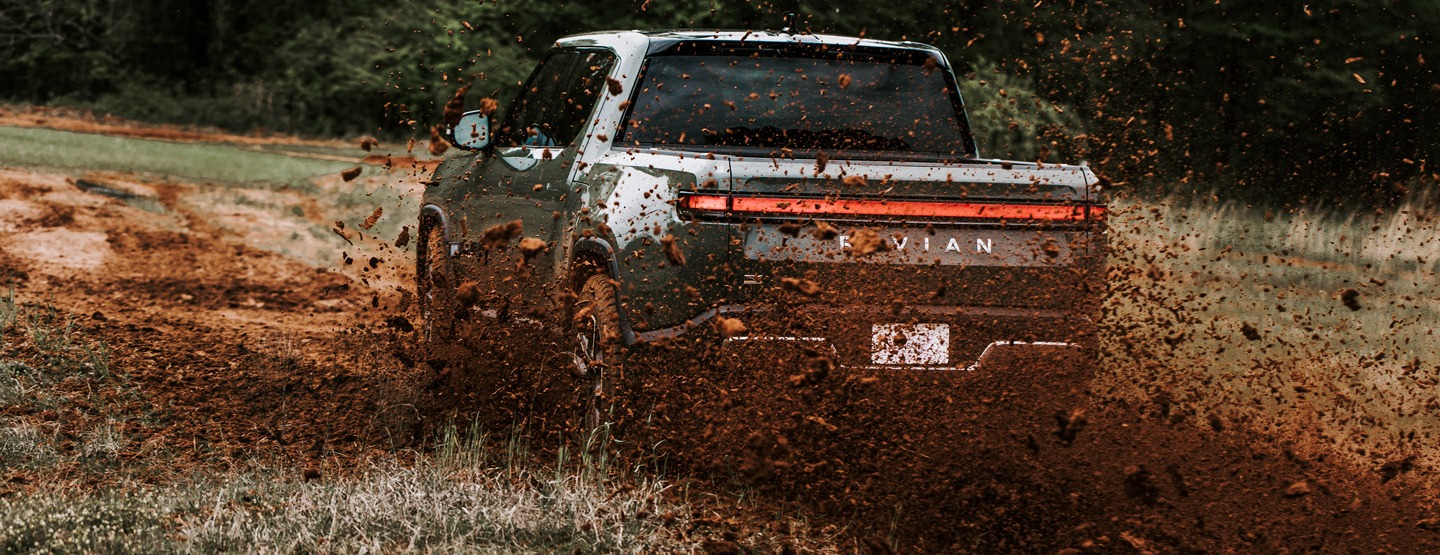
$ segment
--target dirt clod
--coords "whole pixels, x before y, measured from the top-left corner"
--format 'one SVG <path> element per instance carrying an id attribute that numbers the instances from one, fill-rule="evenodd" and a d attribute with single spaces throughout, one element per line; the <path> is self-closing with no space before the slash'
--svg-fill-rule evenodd
<path id="1" fill-rule="evenodd" d="M 856 231 L 849 239 L 851 246 L 850 252 L 853 257 L 863 257 L 881 251 L 888 250 L 884 239 L 872 229 L 867 228 L 863 228 Z"/>
<path id="2" fill-rule="evenodd" d="M 430 138 L 427 145 L 427 151 L 433 156 L 440 156 L 449 150 L 450 146 L 448 140 L 444 137 L 443 128 L 439 123 L 430 127 Z"/>
<path id="3" fill-rule="evenodd" d="M 496 225 L 486 229 L 479 242 L 481 248 L 486 250 L 503 248 L 509 245 L 510 242 L 523 233 L 523 225 L 522 221 L 517 219 L 507 223 Z"/>
<path id="4" fill-rule="evenodd" d="M 1340 298 L 1344 306 L 1353 311 L 1358 311 L 1362 309 L 1362 306 L 1359 301 L 1360 293 L 1357 289 L 1345 289 L 1340 294 Z"/>
<path id="5" fill-rule="evenodd" d="M 783 287 L 789 290 L 798 292 L 808 296 L 814 296 L 820 293 L 821 287 L 813 281 L 802 278 L 793 278 L 785 277 L 780 280 Z"/>
<path id="6" fill-rule="evenodd" d="M 415 328 L 407 318 L 401 315 L 394 315 L 387 319 L 386 323 L 389 327 L 406 333 L 413 332 Z"/>
<path id="7" fill-rule="evenodd" d="M 360 225 L 360 227 L 367 230 L 372 228 L 383 215 L 383 207 L 376 207 L 372 212 Z"/>
<path id="8" fill-rule="evenodd" d="M 668 234 L 661 238 L 661 242 L 664 254 L 671 264 L 678 266 L 683 266 L 686 262 L 684 254 L 677 240 L 673 235 Z"/>
<path id="9" fill-rule="evenodd" d="M 1060 412 L 1055 415 L 1055 419 L 1057 424 L 1057 429 L 1054 433 L 1062 445 L 1068 446 L 1072 444 L 1080 432 L 1085 427 L 1088 422 L 1085 416 L 1085 410 L 1078 408 L 1067 411 Z"/>
<path id="10" fill-rule="evenodd" d="M 352 181 L 362 174 L 362 167 L 356 166 L 351 168 L 341 171 L 341 176 L 343 180 L 347 182 Z"/>
<path id="11" fill-rule="evenodd" d="M 465 83 L 456 90 L 456 91 L 443 107 L 443 111 L 442 115 L 445 126 L 451 128 L 455 127 L 459 123 L 460 119 L 464 112 L 464 105 L 465 97 L 471 87 L 471 83 Z"/>
<path id="12" fill-rule="evenodd" d="M 546 243 L 541 239 L 533 237 L 524 237 L 519 243 L 518 247 L 525 261 L 529 261 L 539 254 L 544 251 L 546 247 Z"/>
<path id="13" fill-rule="evenodd" d="M 745 553 L 738 545 L 731 541 L 710 539 L 703 542 L 701 547 L 707 555 L 742 555 Z"/>
<path id="14" fill-rule="evenodd" d="M 1222 432 L 1227 428 L 1224 419 L 1219 415 L 1213 412 L 1206 415 L 1206 421 L 1213 431 L 1218 432 Z"/>
<path id="15" fill-rule="evenodd" d="M 493 115 L 498 109 L 498 101 L 490 96 L 479 100 L 478 108 L 481 112 L 487 115 Z"/>
<path id="16" fill-rule="evenodd" d="M 839 236 L 839 230 L 835 227 L 826 222 L 816 222 L 816 225 L 814 233 L 814 238 L 821 240 L 832 240 Z"/>
<path id="17" fill-rule="evenodd" d="M 715 327 L 720 336 L 725 339 L 742 336 L 749 330 L 742 321 L 738 319 L 721 316 L 715 317 Z"/>
<path id="18" fill-rule="evenodd" d="M 480 296 L 480 286 L 477 282 L 471 281 L 460 284 L 456 291 L 456 298 L 464 309 L 468 309 L 474 306 L 478 303 Z"/>

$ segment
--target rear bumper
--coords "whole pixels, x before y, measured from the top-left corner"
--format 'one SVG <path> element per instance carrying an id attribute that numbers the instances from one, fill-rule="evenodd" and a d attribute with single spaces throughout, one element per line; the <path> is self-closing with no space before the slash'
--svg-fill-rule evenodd
<path id="1" fill-rule="evenodd" d="M 908 306 L 904 307 L 844 306 L 817 304 L 747 304 L 721 306 L 700 314 L 680 326 L 634 334 L 637 343 L 704 334 L 719 342 L 724 350 L 741 351 L 775 349 L 802 349 L 831 356 L 838 365 L 855 368 L 880 368 L 932 370 L 976 370 L 989 355 L 1012 349 L 1056 351 L 1059 356 L 1084 356 L 1093 349 L 1095 321 L 1080 311 L 1002 307 Z M 917 357 L 895 356 L 896 348 L 904 350 L 903 340 L 898 346 L 892 338 L 896 329 L 925 331 L 928 353 Z M 741 319 L 747 330 L 744 335 L 721 339 L 708 323 L 718 316 Z"/>

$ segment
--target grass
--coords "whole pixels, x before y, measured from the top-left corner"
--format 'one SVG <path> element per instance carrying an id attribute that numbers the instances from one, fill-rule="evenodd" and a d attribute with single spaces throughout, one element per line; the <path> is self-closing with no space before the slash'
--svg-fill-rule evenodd
<path id="1" fill-rule="evenodd" d="M 313 176 L 336 173 L 356 164 L 335 161 L 295 157 L 247 150 L 225 145 L 174 142 L 116 137 L 39 128 L 0 127 L 0 165 L 147 173 L 197 181 L 291 183 L 302 182 Z"/>
<path id="2" fill-rule="evenodd" d="M 691 512 L 656 479 L 614 468 L 602 457 L 561 455 L 555 466 L 536 465 L 521 432 L 515 430 L 497 451 L 479 426 L 445 428 L 429 453 L 375 460 L 357 470 L 340 463 L 304 478 L 294 467 L 258 465 L 243 473 L 223 474 L 201 469 L 166 486 L 143 486 L 141 477 L 163 471 L 164 462 L 135 449 L 145 438 L 132 433 L 136 422 L 163 430 L 162 422 L 147 422 L 146 405 L 121 369 L 111 368 L 105 344 L 89 340 L 74 319 L 46 304 L 16 304 L 12 292 L 0 298 L 0 336 L 17 339 L 0 352 L 0 402 L 10 409 L 0 419 L 0 503 L 0 553 L 172 553 L 213 551 L 351 553 L 429 552 L 524 553 L 534 552 L 639 553 L 695 550 L 700 540 L 688 537 L 684 526 Z M 76 490 L 66 487 L 75 479 L 134 474 L 114 487 Z M 24 495 L 15 495 L 14 483 L 36 485 Z M 71 477 L 52 482 L 41 477 L 57 471 Z M 296 347 L 282 339 L 280 357 Z"/>
<path id="3" fill-rule="evenodd" d="M 73 318 L 49 305 L 17 305 L 13 290 L 0 297 L 0 405 L 12 409 L 0 417 L 0 472 L 11 470 L 41 471 L 63 461 L 102 470 L 114 467 L 131 440 L 124 429 L 128 422 L 153 423 L 149 414 L 140 408 L 138 393 L 125 374 L 112 369 L 107 345 L 102 341 L 89 341 L 81 335 Z M 64 419 L 48 419 L 37 415 L 51 413 L 65 414 Z"/>
<path id="4" fill-rule="evenodd" d="M 624 553 L 697 552 L 707 537 L 696 533 L 686 490 L 676 492 L 655 475 L 614 464 L 605 429 L 590 435 L 591 446 L 558 452 L 552 465 L 539 463 L 520 428 L 496 442 L 477 425 L 443 427 L 432 448 L 420 452 L 402 451 L 360 462 L 329 459 L 307 465 L 303 474 L 293 461 L 252 461 L 227 474 L 205 464 L 178 471 L 144 445 L 168 429 L 120 369 L 112 367 L 105 344 L 91 340 L 74 319 L 46 304 L 14 304 L 12 295 L 2 296 L 0 336 L 18 339 L 0 351 L 0 403 L 10 409 L 0 415 L 0 553 L 178 553 L 239 551 L 259 553 Z M 834 532 L 809 532 L 803 520 L 781 515 L 791 531 L 782 537 L 763 532 L 748 540 L 770 549 L 797 537 L 824 552 L 834 552 Z M 296 357 L 296 343 L 284 337 L 273 347 L 278 358 Z M 107 487 L 74 487 L 98 479 Z"/>
<path id="5" fill-rule="evenodd" d="M 1440 450 L 1432 446 L 1440 433 L 1440 403 L 1433 390 L 1440 381 L 1440 285 L 1435 276 L 1440 249 L 1434 234 L 1424 232 L 1431 217 L 1420 201 L 1392 212 L 1355 214 L 1314 209 L 1275 214 L 1235 205 L 1118 202 L 1112 222 L 1111 300 L 1108 307 L 1104 370 L 1095 387 L 1103 398 L 1143 403 L 1171 416 L 1219 426 L 1238 424 L 1269 433 L 1287 447 L 1317 455 L 1335 455 L 1365 467 L 1413 457 L 1420 464 L 1440 464 Z M 1351 297 L 1359 310 L 1346 305 Z"/>
<path id="6" fill-rule="evenodd" d="M 124 491 L 49 492 L 0 500 L 0 552 L 76 552 L 159 553 L 241 551 L 260 553 L 389 553 L 393 552 L 550 553 L 638 553 L 695 551 L 698 541 L 685 537 L 685 508 L 665 499 L 663 483 L 642 481 L 623 488 L 576 473 L 538 473 L 494 461 L 482 441 L 458 440 L 452 429 L 435 454 L 410 466 L 378 462 L 357 477 L 309 481 L 264 471 L 212 479 L 204 477 L 190 484 Z"/>

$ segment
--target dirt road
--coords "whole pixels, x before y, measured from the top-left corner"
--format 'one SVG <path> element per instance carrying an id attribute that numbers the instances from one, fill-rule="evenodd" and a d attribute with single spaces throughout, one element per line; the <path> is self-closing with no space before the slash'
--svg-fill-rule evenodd
<path id="1" fill-rule="evenodd" d="M 856 550 L 919 552 L 1432 552 L 1440 525 L 1426 510 L 1434 502 L 1403 469 L 1377 473 L 1286 448 L 1287 438 L 1261 437 L 1240 423 L 1213 419 L 1207 427 L 1169 411 L 1169 404 L 1096 399 L 1069 379 L 1070 367 L 1043 356 L 1014 355 L 986 373 L 879 375 L 838 370 L 819 380 L 794 380 L 789 363 L 719 365 L 690 375 L 653 373 L 634 384 L 642 399 L 668 398 L 650 426 L 630 439 L 659 454 L 668 476 L 733 499 L 737 491 L 749 500 L 715 523 L 717 534 L 743 540 L 777 514 L 802 514 L 818 523 L 843 526 Z M 436 373 L 413 348 L 415 316 L 408 295 L 413 245 L 396 248 L 403 209 L 390 209 L 386 226 L 356 229 L 370 211 L 316 200 L 345 186 L 338 176 L 319 179 L 319 190 L 272 188 L 264 192 L 294 206 L 291 220 L 276 220 L 238 203 L 203 202 L 217 185 L 108 174 L 9 169 L 0 171 L 0 283 L 12 286 L 21 302 L 52 305 L 82 333 L 106 343 L 113 365 L 128 373 L 157 417 L 130 430 L 141 437 L 124 456 L 139 460 L 166 452 L 172 475 L 190 467 L 224 468 L 266 461 L 341 475 L 365 458 L 390 455 L 397 446 L 425 448 L 437 423 L 478 413 L 501 424 L 528 411 L 495 387 L 523 387 L 485 374 L 485 362 L 470 364 L 468 380 Z M 108 481 L 71 468 L 68 479 L 96 484 Z M 304 223 L 335 235 L 303 233 Z M 58 479 L 31 474 L 26 483 Z M 63 423 L 66 413 L 39 416 Z"/>

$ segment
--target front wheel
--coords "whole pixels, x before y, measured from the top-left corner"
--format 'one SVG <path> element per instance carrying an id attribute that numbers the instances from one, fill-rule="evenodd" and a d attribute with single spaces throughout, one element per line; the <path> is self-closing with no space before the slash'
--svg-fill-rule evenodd
<path id="1" fill-rule="evenodd" d="M 623 353 L 616 291 L 613 282 L 602 273 L 588 278 L 579 292 L 571 328 L 575 343 L 574 372 L 578 382 L 576 397 L 579 413 L 577 420 L 583 432 L 591 433 L 613 422 L 615 385 L 622 375 L 621 368 Z"/>
<path id="2" fill-rule="evenodd" d="M 451 268 L 443 232 L 438 225 L 427 228 L 422 238 L 424 251 L 417 258 L 417 296 L 422 319 L 422 341 L 428 347 L 448 340 L 453 331 L 457 302 L 455 296 L 456 288 L 455 277 Z"/>

